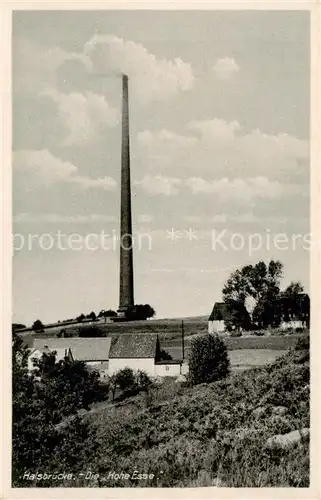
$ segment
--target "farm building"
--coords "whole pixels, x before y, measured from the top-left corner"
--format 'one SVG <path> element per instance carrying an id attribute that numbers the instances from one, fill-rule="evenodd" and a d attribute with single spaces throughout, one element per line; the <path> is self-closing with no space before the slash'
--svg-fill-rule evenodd
<path id="1" fill-rule="evenodd" d="M 225 304 L 222 302 L 216 302 L 213 307 L 212 311 L 208 319 L 208 333 L 219 333 L 224 331 L 225 327 L 224 323 L 225 311 Z"/>
<path id="2" fill-rule="evenodd" d="M 160 347 L 157 335 L 153 334 L 121 334 L 112 346 L 110 351 L 109 368 L 110 375 L 126 367 L 136 370 L 140 369 L 146 372 L 150 377 L 159 376 L 177 376 L 181 374 L 183 362 L 182 360 L 160 360 Z"/>
<path id="3" fill-rule="evenodd" d="M 52 350 L 54 350 L 70 348 L 74 360 L 85 362 L 88 367 L 97 370 L 102 378 L 106 377 L 108 375 L 109 355 L 111 339 L 106 337 L 100 338 L 85 338 L 74 337 L 70 338 L 44 338 L 34 339 L 33 347 L 40 349 L 46 347 Z"/>
<path id="4" fill-rule="evenodd" d="M 175 377 L 188 372 L 188 365 L 181 359 L 162 360 L 160 356 L 160 346 L 158 338 L 156 334 L 122 334 L 116 337 L 90 338 L 81 338 L 77 337 L 65 338 L 40 338 L 34 339 L 33 346 L 33 352 L 39 351 L 38 357 L 40 358 L 45 349 L 58 351 L 70 349 L 73 359 L 85 362 L 89 368 L 97 370 L 102 378 L 106 377 L 113 374 L 126 367 L 136 370 L 140 370 L 145 371 L 150 377 L 159 376 L 163 377 L 168 376 Z"/>
<path id="5" fill-rule="evenodd" d="M 40 359 L 44 354 L 48 354 L 55 351 L 56 355 L 56 361 L 60 361 L 66 359 L 73 360 L 71 349 L 67 347 L 54 348 L 50 349 L 44 346 L 45 347 L 37 347 L 32 349 L 28 356 L 27 362 L 28 372 L 31 373 L 35 368 L 34 361 Z"/>

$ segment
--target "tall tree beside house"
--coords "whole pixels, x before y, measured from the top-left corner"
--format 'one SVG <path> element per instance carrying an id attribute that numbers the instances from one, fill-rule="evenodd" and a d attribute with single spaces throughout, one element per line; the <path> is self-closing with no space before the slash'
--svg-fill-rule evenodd
<path id="1" fill-rule="evenodd" d="M 309 327 L 310 319 L 310 300 L 308 295 L 304 292 L 304 288 L 300 282 L 291 282 L 281 295 L 282 310 L 283 316 L 283 320 L 286 322 L 295 320 L 299 320 L 303 322 L 305 326 Z"/>
<path id="2" fill-rule="evenodd" d="M 231 299 L 226 299 L 226 302 L 222 305 L 224 305 L 224 321 L 226 329 L 230 331 L 234 329 L 239 330 L 249 330 L 251 323 L 251 319 L 249 314 L 244 303 L 242 302 L 235 301 Z M 223 311 L 221 309 L 220 313 L 221 315 Z"/>
<path id="3" fill-rule="evenodd" d="M 234 271 L 226 282 L 222 291 L 224 302 L 228 304 L 238 304 L 239 310 L 246 309 L 246 299 L 253 298 L 255 302 L 253 313 L 253 318 L 257 323 L 259 327 L 276 326 L 281 322 L 281 311 L 278 303 L 280 296 L 280 283 L 282 276 L 283 266 L 281 262 L 272 260 L 267 264 L 262 261 L 253 266 L 248 265 L 239 270 Z"/>
<path id="4" fill-rule="evenodd" d="M 226 345 L 222 339 L 217 335 L 208 334 L 210 335 L 201 336 L 194 338 L 191 343 L 189 362 L 189 369 L 188 380 L 193 385 L 211 382 L 225 378 L 229 374 L 230 364 Z"/>

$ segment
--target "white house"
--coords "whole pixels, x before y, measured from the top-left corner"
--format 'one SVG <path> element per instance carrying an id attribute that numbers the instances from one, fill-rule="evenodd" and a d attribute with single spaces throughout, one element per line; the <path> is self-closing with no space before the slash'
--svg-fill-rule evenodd
<path id="1" fill-rule="evenodd" d="M 219 333 L 224 332 L 225 328 L 224 321 L 225 308 L 225 304 L 221 302 L 216 302 L 213 307 L 212 311 L 208 319 L 208 333 L 212 334 L 213 333 Z"/>
<path id="2" fill-rule="evenodd" d="M 110 351 L 109 368 L 109 373 L 111 375 L 122 369 L 127 367 L 136 370 L 141 370 L 146 372 L 151 377 L 159 376 L 163 377 L 170 376 L 175 377 L 180 375 L 182 371 L 183 360 L 162 360 L 159 358 L 160 346 L 157 335 L 153 334 L 121 334 L 112 346 Z"/>
<path id="3" fill-rule="evenodd" d="M 302 328 L 305 326 L 303 321 L 301 320 L 291 320 L 287 322 L 283 321 L 280 326 L 280 329 L 284 330 L 291 329 Z"/>
<path id="4" fill-rule="evenodd" d="M 65 349 L 70 349 L 74 360 L 85 362 L 88 368 L 94 369 L 98 371 L 102 379 L 108 376 L 109 354 L 111 343 L 111 339 L 106 337 L 90 338 L 70 337 L 72 338 L 47 338 L 35 339 L 33 346 L 35 348 L 44 348 L 46 347 L 52 350 Z"/>
<path id="5" fill-rule="evenodd" d="M 150 376 L 154 376 L 155 372 L 155 362 L 157 347 L 157 336 L 153 334 L 121 334 L 112 345 L 110 352 L 109 365 L 109 374 L 111 375 L 126 367 L 136 370 L 140 369 L 146 372 Z"/>
<path id="6" fill-rule="evenodd" d="M 86 338 L 82 337 L 60 338 L 42 338 L 34 339 L 33 348 L 34 352 L 46 349 L 54 351 L 70 349 L 74 360 L 85 362 L 88 368 L 98 370 L 101 379 L 113 374 L 126 367 L 136 370 L 140 370 L 144 371 L 151 377 L 159 376 L 163 377 L 170 376 L 175 377 L 188 372 L 188 364 L 181 359 L 162 360 L 160 357 L 160 345 L 157 334 L 122 334 L 112 337 Z"/>
<path id="7" fill-rule="evenodd" d="M 50 349 L 44 346 L 45 347 L 37 347 L 32 348 L 28 356 L 27 361 L 28 372 L 31 373 L 35 368 L 35 361 L 42 358 L 43 354 L 49 354 L 52 352 L 56 353 L 55 359 L 58 361 L 65 360 L 63 359 L 67 358 L 71 361 L 73 358 L 72 353 L 69 347 L 58 348 Z"/>

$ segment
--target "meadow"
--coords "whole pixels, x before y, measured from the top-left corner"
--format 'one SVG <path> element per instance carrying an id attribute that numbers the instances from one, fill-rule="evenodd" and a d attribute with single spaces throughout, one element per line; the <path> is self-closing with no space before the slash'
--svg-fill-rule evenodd
<path id="1" fill-rule="evenodd" d="M 82 417 L 90 424 L 91 435 L 84 444 L 85 452 L 83 458 L 87 470 L 96 471 L 100 477 L 89 481 L 78 480 L 73 486 L 128 487 L 198 487 L 211 486 L 236 487 L 309 487 L 309 438 L 283 448 L 279 446 L 268 448 L 267 441 L 270 437 L 309 427 L 309 349 L 305 346 L 291 350 L 273 362 L 261 367 L 233 374 L 223 381 L 189 387 L 167 379 L 162 385 L 152 388 L 148 394 L 140 394 L 125 401 L 100 404 Z M 151 479 L 138 482 L 130 478 L 115 481 L 107 474 L 115 469 L 130 474 L 135 470 L 154 475 Z M 79 456 L 79 467 L 84 467 Z M 59 486 L 71 486 L 67 483 Z"/>

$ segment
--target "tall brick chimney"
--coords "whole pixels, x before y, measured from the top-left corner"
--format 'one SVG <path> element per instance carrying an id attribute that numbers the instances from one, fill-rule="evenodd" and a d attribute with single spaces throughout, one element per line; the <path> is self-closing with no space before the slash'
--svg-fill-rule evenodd
<path id="1" fill-rule="evenodd" d="M 128 309 L 134 305 L 133 267 L 132 234 L 131 197 L 130 166 L 130 151 L 129 128 L 128 84 L 128 76 L 123 74 L 122 79 L 122 135 L 121 158 L 121 201 L 120 224 L 120 278 L 119 301 L 119 315 L 127 316 Z"/>

